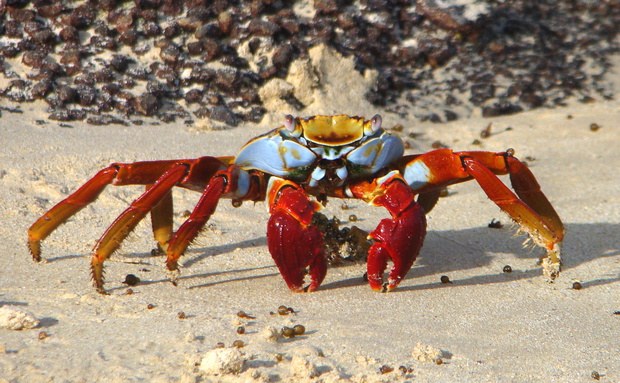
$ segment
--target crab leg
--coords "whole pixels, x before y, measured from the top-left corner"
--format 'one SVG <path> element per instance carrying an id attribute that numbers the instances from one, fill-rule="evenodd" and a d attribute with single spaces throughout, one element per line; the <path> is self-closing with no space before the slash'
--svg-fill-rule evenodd
<path id="1" fill-rule="evenodd" d="M 472 157 L 463 158 L 466 171 L 476 179 L 489 198 L 511 217 L 532 239 L 539 246 L 544 247 L 547 251 L 547 257 L 543 259 L 543 271 L 551 281 L 557 278 L 560 271 L 561 264 L 560 245 L 564 232 L 562 224 L 554 210 L 548 202 L 546 198 L 539 189 L 518 190 L 525 196 L 543 197 L 533 199 L 534 205 L 530 206 L 520 199 L 507 187 L 503 184 L 491 170 Z M 514 176 L 517 180 L 537 184 L 534 178 L 529 179 Z M 538 207 L 538 212 L 533 209 Z"/>
<path id="2" fill-rule="evenodd" d="M 173 233 L 173 200 L 172 193 L 167 193 L 157 205 L 152 208 L 151 213 L 151 221 L 153 230 L 154 238 L 157 242 L 158 252 L 165 255 L 170 239 L 171 240 Z M 151 185 L 147 185 L 147 190 L 153 186 Z"/>
<path id="3" fill-rule="evenodd" d="M 512 156 L 512 151 L 499 153 L 485 152 L 453 152 L 448 149 L 441 149 L 417 156 L 404 158 L 406 162 L 402 168 L 403 177 L 416 193 L 425 193 L 452 184 L 475 179 L 489 197 L 493 201 L 527 232 L 536 244 L 547 250 L 547 257 L 543 261 L 544 272 L 552 280 L 556 278 L 560 269 L 560 246 L 564 233 L 564 228 L 560 218 L 542 191 L 534 176 L 525 165 Z M 510 190 L 496 175 L 509 174 L 515 193 Z"/>
<path id="4" fill-rule="evenodd" d="M 272 177 L 269 185 L 268 196 L 271 216 L 269 220 L 267 229 L 268 247 L 276 265 L 289 288 L 294 292 L 314 291 L 320 286 L 327 272 L 327 262 L 324 252 L 324 242 L 323 237 L 318 228 L 310 224 L 315 211 L 319 210 L 320 206 L 317 202 L 309 200 L 304 190 L 294 183 L 290 181 Z M 304 288 L 305 269 L 309 267 L 310 285 Z"/>
<path id="5" fill-rule="evenodd" d="M 99 172 L 75 192 L 67 198 L 56 205 L 41 217 L 29 228 L 28 235 L 28 244 L 30 252 L 34 260 L 38 262 L 41 261 L 41 242 L 59 226 L 65 222 L 72 216 L 94 201 L 108 184 L 112 183 L 118 171 L 118 167 L 113 165 Z"/>
<path id="6" fill-rule="evenodd" d="M 94 282 L 98 291 L 103 292 L 103 263 L 119 247 L 122 242 L 153 207 L 159 204 L 166 196 L 170 194 L 171 189 L 181 181 L 186 175 L 188 171 L 188 165 L 180 163 L 171 168 L 165 173 L 143 194 L 137 199 L 120 215 L 116 219 L 99 240 L 95 246 L 95 250 L 92 256 L 91 267 Z"/>
<path id="7" fill-rule="evenodd" d="M 185 177 L 178 186 L 201 191 L 214 173 L 226 166 L 230 158 L 203 157 L 196 160 L 147 161 L 126 164 L 116 163 L 100 171 L 91 179 L 67 198 L 56 205 L 36 221 L 30 228 L 28 232 L 28 241 L 29 249 L 35 261 L 41 261 L 41 242 L 58 227 L 89 204 L 95 201 L 108 184 L 119 185 L 145 185 L 154 184 L 164 173 L 177 164 L 182 163 L 189 165 L 189 170 Z"/>
<path id="8" fill-rule="evenodd" d="M 368 236 L 375 241 L 368 252 L 367 271 L 368 282 L 374 291 L 389 291 L 395 288 L 403 279 L 411 268 L 423 244 L 426 232 L 426 219 L 424 209 L 414 200 L 415 194 L 402 178 L 398 172 L 394 171 L 372 183 L 363 182 L 352 186 L 351 190 L 356 197 L 369 201 L 373 205 L 385 207 L 391 215 L 392 219 L 383 219 L 376 228 Z M 394 262 L 387 281 L 383 282 L 383 274 L 390 259 Z"/>
<path id="9" fill-rule="evenodd" d="M 207 186 L 196 206 L 188 218 L 179 228 L 170 241 L 167 248 L 167 259 L 166 264 L 169 271 L 171 282 L 176 286 L 179 275 L 178 266 L 178 259 L 183 255 L 187 248 L 195 238 L 214 212 L 221 196 L 225 190 L 227 185 L 227 178 L 223 175 L 216 175 Z"/>

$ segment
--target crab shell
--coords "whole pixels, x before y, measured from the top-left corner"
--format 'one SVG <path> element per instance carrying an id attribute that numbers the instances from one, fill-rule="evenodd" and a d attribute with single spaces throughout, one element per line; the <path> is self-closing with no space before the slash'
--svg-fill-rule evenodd
<path id="1" fill-rule="evenodd" d="M 287 117 L 285 125 L 252 140 L 243 147 L 235 160 L 235 165 L 248 170 L 253 169 L 272 175 L 307 184 L 311 187 L 318 187 L 322 180 L 334 186 L 342 185 L 345 181 L 370 176 L 401 158 L 404 152 L 404 146 L 401 139 L 386 132 L 381 126 L 381 119 L 378 115 L 367 121 L 362 117 L 350 117 L 345 114 L 335 116 L 317 116 L 308 119 Z"/>

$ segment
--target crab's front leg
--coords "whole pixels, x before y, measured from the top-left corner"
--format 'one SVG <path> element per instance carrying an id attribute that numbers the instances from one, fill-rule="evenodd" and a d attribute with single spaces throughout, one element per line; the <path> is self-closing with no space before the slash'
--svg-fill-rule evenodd
<path id="1" fill-rule="evenodd" d="M 313 214 L 321 207 L 316 201 L 310 201 L 303 188 L 290 181 L 272 177 L 269 182 L 268 195 L 271 216 L 269 220 L 267 229 L 268 247 L 276 265 L 288 286 L 293 292 L 314 291 L 320 286 L 326 274 L 327 268 L 327 262 L 324 252 L 324 239 L 317 227 L 311 225 Z M 307 287 L 303 286 L 307 268 L 310 275 L 311 281 Z"/>
<path id="2" fill-rule="evenodd" d="M 377 228 L 368 235 L 375 241 L 368 252 L 367 271 L 368 282 L 373 290 L 386 292 L 395 288 L 403 279 L 411 268 L 421 249 L 426 232 L 426 220 L 424 209 L 414 200 L 415 194 L 402 178 L 398 172 L 394 171 L 372 182 L 363 182 L 352 186 L 351 191 L 355 197 L 368 201 L 374 205 L 385 207 L 391 214 L 391 219 L 382 219 Z M 390 259 L 394 262 L 387 281 L 384 283 L 383 274 Z"/>

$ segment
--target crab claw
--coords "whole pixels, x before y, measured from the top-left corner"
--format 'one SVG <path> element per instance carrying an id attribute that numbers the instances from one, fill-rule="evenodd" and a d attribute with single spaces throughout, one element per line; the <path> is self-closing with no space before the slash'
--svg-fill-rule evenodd
<path id="1" fill-rule="evenodd" d="M 315 202 L 310 201 L 302 189 L 294 187 L 292 183 L 283 181 L 273 189 L 274 193 L 269 193 L 274 197 L 271 206 L 271 216 L 268 223 L 267 234 L 269 250 L 283 278 L 290 289 L 294 292 L 314 291 L 320 286 L 327 272 L 327 262 L 324 252 L 324 240 L 322 235 L 316 227 L 310 225 L 314 212 L 319 209 L 319 205 Z M 303 288 L 305 273 L 307 267 L 311 280 L 309 286 Z"/>
<path id="2" fill-rule="evenodd" d="M 375 241 L 369 250 L 367 265 L 367 275 L 370 286 L 373 290 L 386 292 L 395 288 L 403 279 L 412 266 L 422 246 L 426 231 L 426 220 L 423 208 L 415 202 L 413 193 L 409 187 L 398 178 L 392 178 L 382 185 L 386 192 L 376 198 L 371 202 L 375 205 L 386 207 L 392 215 L 392 219 L 383 219 L 374 231 L 370 232 L 369 237 Z M 390 259 L 394 262 L 387 281 L 383 282 L 383 274 Z"/>

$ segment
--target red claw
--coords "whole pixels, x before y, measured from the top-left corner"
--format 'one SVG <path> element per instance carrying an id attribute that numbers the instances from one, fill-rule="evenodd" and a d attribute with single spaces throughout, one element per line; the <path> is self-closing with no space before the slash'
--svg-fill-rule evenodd
<path id="1" fill-rule="evenodd" d="M 373 204 L 386 207 L 392 215 L 392 219 L 383 219 L 374 231 L 369 235 L 375 242 L 369 250 L 367 266 L 367 275 L 371 288 L 376 291 L 389 291 L 395 288 L 403 279 L 412 266 L 419 253 L 423 243 L 426 231 L 426 220 L 424 210 L 414 200 L 414 194 L 405 183 L 398 179 L 394 179 L 387 182 L 386 193 L 374 199 Z M 388 282 L 384 284 L 383 275 L 389 259 L 394 263 L 389 275 Z"/>
<path id="2" fill-rule="evenodd" d="M 314 291 L 320 286 L 327 272 L 327 263 L 324 252 L 324 242 L 322 234 L 315 226 L 310 226 L 312 215 L 319 208 L 316 204 L 310 201 L 302 189 L 289 187 L 290 183 L 285 183 L 280 187 L 276 202 L 271 204 L 271 216 L 268 223 L 267 234 L 269 250 L 283 278 L 290 289 L 294 292 Z M 307 288 L 303 287 L 306 269 L 308 267 L 311 280 L 310 284 Z"/>

